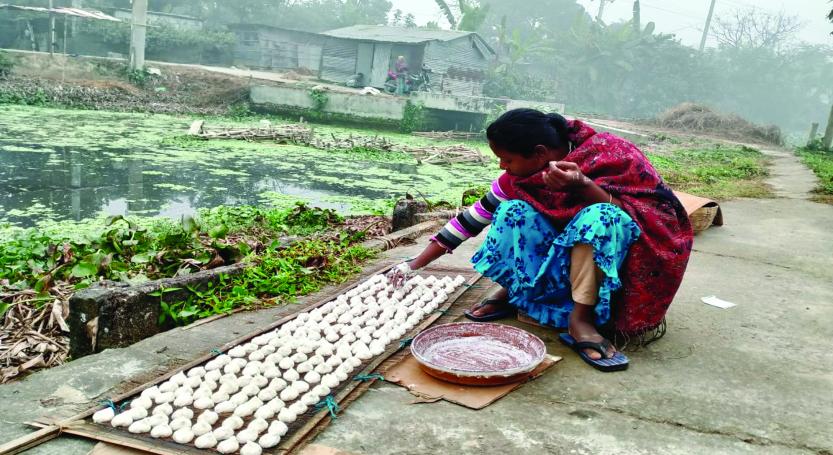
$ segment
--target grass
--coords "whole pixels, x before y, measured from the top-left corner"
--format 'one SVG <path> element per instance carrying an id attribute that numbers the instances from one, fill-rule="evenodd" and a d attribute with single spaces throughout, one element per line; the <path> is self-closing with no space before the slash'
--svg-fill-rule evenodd
<path id="1" fill-rule="evenodd" d="M 181 324 L 256 302 L 262 297 L 283 301 L 317 290 L 322 284 L 344 280 L 357 270 L 359 264 L 371 256 L 370 252 L 355 243 L 363 238 L 363 232 L 351 233 L 338 229 L 344 220 L 333 211 L 296 204 L 287 208 L 221 207 L 201 211 L 197 219 L 186 217 L 180 222 L 164 219 L 126 219 L 120 216 L 110 217 L 102 223 L 88 223 L 83 231 L 73 222 L 57 223 L 68 228 L 50 230 L 41 228 L 8 230 L 0 242 L 0 287 L 6 291 L 0 299 L 0 316 L 24 297 L 34 295 L 45 298 L 67 285 L 79 290 L 101 279 L 132 283 L 184 274 L 246 260 L 253 264 L 251 270 L 213 289 L 211 295 L 194 292 L 199 297 L 177 305 L 163 302 L 163 323 Z M 300 241 L 284 245 L 279 241 L 287 236 L 300 237 Z"/>
<path id="2" fill-rule="evenodd" d="M 815 191 L 816 194 L 814 198 L 816 201 L 833 204 L 833 152 L 826 152 L 819 149 L 805 148 L 796 149 L 797 154 L 808 167 L 816 174 L 819 179 L 819 184 Z"/>
<path id="3" fill-rule="evenodd" d="M 768 174 L 766 157 L 758 150 L 742 146 L 729 146 L 718 144 L 699 144 L 695 146 L 675 145 L 664 150 L 648 154 L 651 161 L 664 179 L 673 189 L 717 200 L 725 200 L 742 197 L 755 198 L 767 197 L 772 193 L 764 181 Z"/>

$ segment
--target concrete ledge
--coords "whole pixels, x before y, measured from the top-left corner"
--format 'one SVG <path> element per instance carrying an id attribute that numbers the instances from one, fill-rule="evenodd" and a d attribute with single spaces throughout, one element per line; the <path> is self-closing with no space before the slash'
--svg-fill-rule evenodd
<path id="1" fill-rule="evenodd" d="M 169 301 L 184 300 L 191 292 L 186 288 L 204 289 L 208 282 L 217 281 L 221 275 L 236 275 L 244 270 L 248 264 L 238 263 L 187 275 L 157 280 L 133 286 L 114 282 L 101 282 L 74 294 L 69 300 L 70 352 L 72 358 L 78 358 L 107 349 L 127 346 L 153 335 L 170 329 L 173 325 L 159 325 L 160 305 L 160 297 L 149 295 L 162 289 L 181 288 L 164 294 L 164 299 Z"/>

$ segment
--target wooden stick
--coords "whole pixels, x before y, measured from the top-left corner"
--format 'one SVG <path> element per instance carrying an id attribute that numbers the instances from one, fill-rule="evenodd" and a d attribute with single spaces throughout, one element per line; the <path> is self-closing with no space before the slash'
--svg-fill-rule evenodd
<path id="1" fill-rule="evenodd" d="M 39 430 L 1 445 L 0 446 L 0 454 L 16 454 L 30 449 L 57 437 L 61 434 L 61 426 L 53 425 L 51 426 L 44 427 Z"/>

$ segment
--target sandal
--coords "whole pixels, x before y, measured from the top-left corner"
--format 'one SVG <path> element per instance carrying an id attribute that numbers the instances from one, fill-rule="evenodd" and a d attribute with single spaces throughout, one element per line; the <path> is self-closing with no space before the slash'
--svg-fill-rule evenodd
<path id="1" fill-rule="evenodd" d="M 485 299 L 469 310 L 464 311 L 464 316 L 469 319 L 476 322 L 487 322 L 502 319 L 513 316 L 517 313 L 517 309 L 508 304 L 506 301 L 497 299 Z M 487 305 L 498 305 L 504 308 L 503 309 L 481 316 L 475 316 L 472 312 L 484 307 Z"/>
<path id="2" fill-rule="evenodd" d="M 572 336 L 567 333 L 563 333 L 559 335 L 561 342 L 576 352 L 587 363 L 597 369 L 604 372 L 622 371 L 628 368 L 629 358 L 617 350 L 611 357 L 606 356 L 611 344 L 606 338 L 601 342 L 595 342 L 587 341 L 577 342 Z M 585 349 L 590 349 L 596 351 L 601 355 L 601 359 L 594 359 L 584 352 Z"/>

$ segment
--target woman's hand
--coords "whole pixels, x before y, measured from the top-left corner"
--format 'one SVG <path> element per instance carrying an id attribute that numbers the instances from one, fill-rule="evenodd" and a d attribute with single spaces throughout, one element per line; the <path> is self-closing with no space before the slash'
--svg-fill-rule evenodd
<path id="1" fill-rule="evenodd" d="M 544 170 L 543 181 L 551 189 L 557 191 L 563 191 L 585 187 L 591 182 L 590 179 L 583 175 L 579 167 L 576 163 L 564 161 L 550 161 L 547 169 Z"/>
<path id="2" fill-rule="evenodd" d="M 388 282 L 396 288 L 400 287 L 412 277 L 416 274 L 408 261 L 399 264 L 392 268 L 386 275 Z"/>

